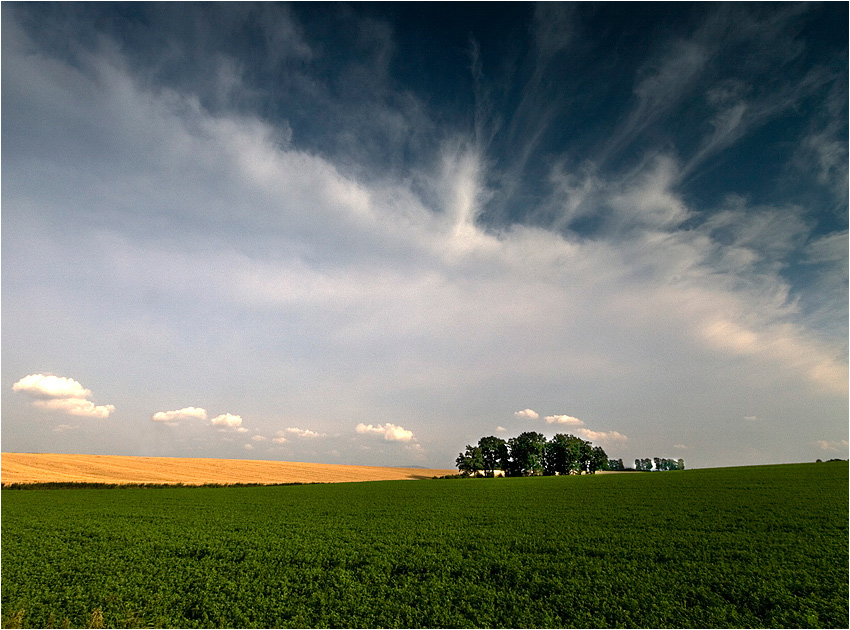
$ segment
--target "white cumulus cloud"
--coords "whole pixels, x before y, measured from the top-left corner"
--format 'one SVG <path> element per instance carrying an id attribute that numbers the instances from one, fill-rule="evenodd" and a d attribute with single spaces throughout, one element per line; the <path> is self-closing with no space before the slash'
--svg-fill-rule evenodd
<path id="1" fill-rule="evenodd" d="M 207 420 L 207 413 L 204 408 L 187 407 L 177 410 L 156 412 L 152 417 L 152 421 L 159 422 L 174 422 L 185 419 L 194 418 L 202 420 Z"/>
<path id="2" fill-rule="evenodd" d="M 515 412 L 514 416 L 519 419 L 526 419 L 535 420 L 539 418 L 539 414 L 531 409 L 523 409 L 525 410 Z"/>
<path id="3" fill-rule="evenodd" d="M 545 418 L 546 422 L 550 424 L 556 424 L 576 426 L 581 426 L 585 423 L 578 418 L 567 415 L 552 415 Z"/>
<path id="4" fill-rule="evenodd" d="M 86 389 L 76 380 L 64 377 L 59 377 L 52 375 L 32 374 L 21 379 L 13 385 L 13 391 L 25 393 L 33 398 L 40 399 L 87 399 L 91 394 L 90 390 Z"/>
<path id="5" fill-rule="evenodd" d="M 70 415 L 100 418 L 106 418 L 115 409 L 113 405 L 96 405 L 89 400 L 69 398 L 65 399 L 57 398 L 58 399 L 40 400 L 34 400 L 31 404 L 35 407 L 45 409 L 61 411 Z"/>
<path id="6" fill-rule="evenodd" d="M 302 429 L 294 427 L 290 427 L 285 429 L 285 433 L 293 434 L 299 437 L 304 438 L 313 438 L 324 437 L 324 435 L 314 431 L 307 429 Z"/>
<path id="7" fill-rule="evenodd" d="M 615 443 L 628 441 L 628 437 L 616 431 L 595 431 L 585 428 L 580 428 L 575 431 L 590 441 L 596 441 L 606 443 Z"/>
<path id="8" fill-rule="evenodd" d="M 74 379 L 51 375 L 33 374 L 25 377 L 16 382 L 12 387 L 13 391 L 23 393 L 30 397 L 32 406 L 38 408 L 59 411 L 70 415 L 99 418 L 107 418 L 116 408 L 112 405 L 96 405 L 87 399 L 92 393 Z"/>
<path id="9" fill-rule="evenodd" d="M 228 413 L 224 413 L 211 419 L 211 425 L 220 426 L 229 428 L 240 429 L 242 422 L 242 418 L 238 415 Z"/>
<path id="10" fill-rule="evenodd" d="M 389 423 L 375 426 L 368 424 L 359 423 L 356 427 L 356 432 L 362 434 L 374 434 L 381 435 L 386 441 L 395 441 L 408 442 L 414 439 L 413 432 L 402 427 Z"/>
<path id="11" fill-rule="evenodd" d="M 848 441 L 846 440 L 835 441 L 825 440 L 818 440 L 811 443 L 818 447 L 822 450 L 830 452 L 837 452 L 843 448 L 846 449 L 848 446 Z"/>

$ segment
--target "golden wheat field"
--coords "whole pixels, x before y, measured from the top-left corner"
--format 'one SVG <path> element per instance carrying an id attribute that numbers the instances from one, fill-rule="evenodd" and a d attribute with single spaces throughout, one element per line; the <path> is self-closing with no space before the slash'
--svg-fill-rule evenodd
<path id="1" fill-rule="evenodd" d="M 269 484 L 286 483 L 331 483 L 388 480 L 420 479 L 457 473 L 455 469 L 432 469 L 319 464 L 311 463 L 247 460 L 89 455 L 2 453 L 0 457 L 0 479 L 4 485 L 16 483 L 66 482 L 123 483 L 179 483 L 189 485 L 251 483 Z"/>

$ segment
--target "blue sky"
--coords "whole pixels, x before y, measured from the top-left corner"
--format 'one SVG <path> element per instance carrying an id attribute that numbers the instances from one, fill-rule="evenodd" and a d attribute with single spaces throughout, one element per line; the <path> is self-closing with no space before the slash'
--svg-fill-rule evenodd
<path id="1" fill-rule="evenodd" d="M 2 450 L 13 451 L 248 458 L 359 464 L 449 467 L 466 444 L 486 435 L 514 436 L 526 430 L 573 433 L 604 447 L 613 458 L 680 457 L 698 467 L 802 461 L 848 456 L 848 9 L 846 3 L 376 4 L 2 3 Z"/>

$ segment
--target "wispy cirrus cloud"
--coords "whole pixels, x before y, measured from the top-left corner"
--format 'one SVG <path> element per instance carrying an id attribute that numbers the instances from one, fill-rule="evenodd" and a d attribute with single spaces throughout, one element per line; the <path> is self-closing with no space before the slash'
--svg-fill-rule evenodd
<path id="1" fill-rule="evenodd" d="M 184 69 L 161 70 L 162 55 L 112 44 L 69 58 L 43 43 L 70 30 L 60 21 L 16 18 L 27 7 L 4 7 L 4 261 L 4 316 L 7 384 L 35 365 L 39 355 L 114 357 L 108 368 L 129 401 L 176 386 L 208 396 L 233 389 L 232 374 L 243 374 L 263 425 L 251 428 L 296 451 L 326 446 L 306 429 L 276 431 L 281 408 L 292 410 L 287 425 L 315 416 L 332 436 L 339 429 L 411 445 L 420 443 L 450 459 L 461 417 L 481 435 L 505 412 L 507 391 L 544 409 L 560 409 L 565 393 L 596 417 L 616 416 L 618 432 L 594 432 L 615 444 L 659 440 L 684 418 L 726 405 L 726 419 L 751 405 L 767 418 L 773 404 L 806 411 L 829 406 L 831 422 L 846 415 L 846 225 L 817 216 L 807 191 L 790 201 L 766 198 L 765 192 L 805 171 L 815 184 L 833 189 L 846 159 L 846 89 L 840 80 L 802 67 L 796 15 L 821 9 L 710 6 L 652 40 L 648 54 L 622 59 L 622 45 L 598 49 L 593 17 L 578 5 L 529 8 L 530 65 L 504 63 L 524 78 L 518 91 L 497 84 L 504 77 L 488 66 L 487 38 L 474 37 L 472 127 L 445 124 L 423 84 L 399 86 L 394 55 L 400 54 L 391 21 L 358 19 L 356 9 L 339 16 L 353 38 L 370 44 L 349 59 L 322 47 L 295 7 L 244 9 L 281 18 L 261 21 L 262 72 L 247 67 L 236 49 L 219 50 L 213 20 L 197 12 L 199 40 L 172 42 L 189 59 Z M 763 154 L 745 141 L 757 130 L 789 128 L 781 112 L 804 112 L 831 80 L 836 98 L 794 137 L 762 142 L 800 148 L 796 160 L 779 166 L 751 159 L 745 179 L 720 156 Z M 40 405 L 83 415 L 107 412 L 66 382 L 66 396 L 42 397 Z M 156 412 L 154 423 L 202 418 L 189 408 Z M 208 423 L 229 431 L 246 431 L 240 416 L 222 413 Z M 708 418 L 693 429 L 714 436 L 726 431 Z M 540 420 L 537 411 L 516 411 L 517 420 Z M 135 401 L 142 419 L 158 407 Z M 265 75 L 280 77 L 274 86 L 252 83 Z M 395 424 L 368 424 L 373 417 L 393 417 Z M 567 49 L 577 62 L 554 62 Z M 606 82 L 588 79 L 604 66 Z M 98 314 L 78 298 L 102 305 Z"/>

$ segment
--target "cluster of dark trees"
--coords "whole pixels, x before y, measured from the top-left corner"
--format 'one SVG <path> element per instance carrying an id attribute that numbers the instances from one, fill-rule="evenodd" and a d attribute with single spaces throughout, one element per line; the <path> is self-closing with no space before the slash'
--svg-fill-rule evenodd
<path id="1" fill-rule="evenodd" d="M 482 437 L 476 445 L 467 445 L 465 451 L 460 453 L 456 461 L 457 468 L 464 474 L 492 476 L 498 471 L 507 476 L 519 476 L 594 473 L 598 470 L 608 469 L 609 461 L 606 452 L 599 446 L 593 447 L 590 442 L 569 434 L 557 434 L 550 440 L 538 432 L 525 432 L 506 441 L 494 436 Z"/>
<path id="2" fill-rule="evenodd" d="M 655 466 L 655 471 L 684 470 L 685 464 L 683 459 L 676 460 L 656 457 L 651 459 L 647 458 L 639 459 L 635 459 L 635 465 L 634 470 L 641 471 L 649 471 L 653 470 L 653 461 Z M 609 470 L 626 470 L 621 459 L 619 460 L 609 460 Z"/>

